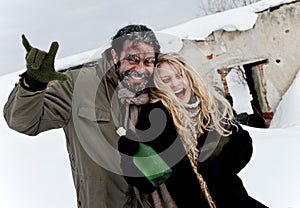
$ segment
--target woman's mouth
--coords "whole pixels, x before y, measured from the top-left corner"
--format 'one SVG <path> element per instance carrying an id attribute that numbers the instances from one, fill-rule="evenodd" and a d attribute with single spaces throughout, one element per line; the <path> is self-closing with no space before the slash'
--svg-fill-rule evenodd
<path id="1" fill-rule="evenodd" d="M 186 92 L 186 89 L 184 88 L 182 88 L 174 92 L 177 97 L 180 98 L 184 97 Z"/>

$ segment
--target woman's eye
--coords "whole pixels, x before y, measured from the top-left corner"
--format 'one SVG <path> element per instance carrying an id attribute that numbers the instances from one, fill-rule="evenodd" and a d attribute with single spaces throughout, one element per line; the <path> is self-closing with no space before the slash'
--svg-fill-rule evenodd
<path id="1" fill-rule="evenodd" d="M 176 78 L 180 79 L 181 77 L 182 79 L 182 74 L 176 74 Z"/>
<path id="2" fill-rule="evenodd" d="M 167 83 L 171 81 L 170 80 L 169 78 L 167 79 L 162 79 L 163 83 Z"/>

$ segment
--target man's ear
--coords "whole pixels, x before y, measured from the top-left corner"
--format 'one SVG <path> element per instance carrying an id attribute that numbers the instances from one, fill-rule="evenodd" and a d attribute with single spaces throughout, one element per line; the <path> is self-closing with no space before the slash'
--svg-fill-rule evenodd
<path id="1" fill-rule="evenodd" d="M 119 62 L 118 56 L 115 50 L 113 49 L 111 49 L 111 53 L 113 60 L 114 64 L 117 64 L 118 60 Z"/>

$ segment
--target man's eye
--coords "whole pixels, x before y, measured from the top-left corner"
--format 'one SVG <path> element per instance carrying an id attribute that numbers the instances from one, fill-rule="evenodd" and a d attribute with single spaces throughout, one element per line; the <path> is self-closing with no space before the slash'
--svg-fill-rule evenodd
<path id="1" fill-rule="evenodd" d="M 140 60 L 140 58 L 134 55 L 129 55 L 126 57 L 126 61 L 127 60 L 132 63 L 138 63 Z"/>
<path id="2" fill-rule="evenodd" d="M 132 56 L 132 60 L 135 62 L 140 62 L 140 58 L 136 56 Z"/>
<path id="3" fill-rule="evenodd" d="M 153 57 L 145 59 L 144 63 L 148 65 L 150 65 L 155 63 L 155 59 L 156 58 Z"/>

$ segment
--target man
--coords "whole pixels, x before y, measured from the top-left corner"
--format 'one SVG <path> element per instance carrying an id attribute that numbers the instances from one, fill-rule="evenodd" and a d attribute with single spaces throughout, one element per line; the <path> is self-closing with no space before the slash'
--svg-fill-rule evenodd
<path id="1" fill-rule="evenodd" d="M 4 108 L 4 116 L 9 127 L 19 132 L 33 136 L 50 129 L 63 128 L 65 133 L 74 183 L 77 194 L 78 207 L 90 208 L 151 207 L 145 196 L 139 194 L 136 189 L 128 185 L 121 174 L 119 164 L 120 156 L 117 150 L 118 137 L 113 128 L 124 124 L 129 120 L 128 107 L 128 95 L 138 97 L 144 95 L 143 91 L 147 86 L 154 70 L 154 66 L 160 47 L 153 31 L 143 25 L 129 25 L 119 30 L 112 40 L 112 47 L 106 50 L 96 64 L 88 64 L 82 68 L 60 73 L 54 70 L 54 61 L 58 48 L 58 42 L 53 42 L 48 53 L 32 47 L 23 34 L 22 38 L 24 46 L 27 52 L 26 57 L 26 63 L 27 71 L 22 74 L 19 82 L 12 91 Z M 121 91 L 122 103 L 114 93 Z M 56 80 L 52 86 L 47 86 L 51 80 Z"/>

